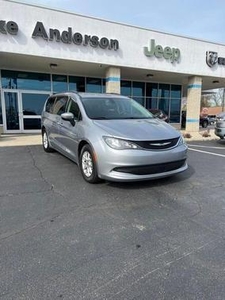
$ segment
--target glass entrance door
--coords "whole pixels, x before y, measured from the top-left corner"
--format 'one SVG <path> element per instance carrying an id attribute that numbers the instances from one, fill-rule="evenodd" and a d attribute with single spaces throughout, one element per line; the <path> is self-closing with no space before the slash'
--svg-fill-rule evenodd
<path id="1" fill-rule="evenodd" d="M 10 131 L 11 132 L 20 132 L 21 128 L 21 124 L 20 119 L 21 112 L 19 108 L 19 101 L 18 92 L 13 92 L 9 91 L 11 92 L 4 92 L 5 114 L 5 118 L 6 122 L 5 126 L 6 132 Z"/>
<path id="2" fill-rule="evenodd" d="M 23 91 L 20 95 L 21 100 L 22 112 L 22 124 L 23 132 L 35 132 L 40 131 L 41 127 L 41 116 L 45 101 L 49 95 L 50 94 L 42 93 L 36 93 L 31 91 L 27 92 Z"/>
<path id="3" fill-rule="evenodd" d="M 41 115 L 45 101 L 50 94 L 45 92 L 27 91 L 18 91 L 4 90 L 3 109 L 3 118 L 4 132 L 9 133 L 19 133 L 36 132 L 40 132 L 41 126 Z"/>

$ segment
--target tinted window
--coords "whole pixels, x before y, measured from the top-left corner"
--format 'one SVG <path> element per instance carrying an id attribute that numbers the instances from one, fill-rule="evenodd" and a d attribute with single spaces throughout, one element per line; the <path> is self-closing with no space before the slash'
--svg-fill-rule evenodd
<path id="1" fill-rule="evenodd" d="M 171 98 L 181 98 L 181 86 L 179 85 L 171 85 Z"/>
<path id="2" fill-rule="evenodd" d="M 158 84 L 156 83 L 147 83 L 146 86 L 146 96 L 149 97 L 157 97 L 158 95 Z"/>
<path id="3" fill-rule="evenodd" d="M 171 99 L 170 106 L 170 121 L 175 123 L 179 123 L 180 121 L 180 116 L 181 104 L 180 99 Z"/>
<path id="4" fill-rule="evenodd" d="M 145 95 L 145 83 L 143 82 L 133 82 L 133 89 L 132 96 L 135 97 L 133 96 L 138 97 L 144 97 Z"/>
<path id="5" fill-rule="evenodd" d="M 158 102 L 157 98 L 147 98 L 146 101 L 146 108 L 150 109 L 151 108 L 157 108 L 157 104 Z"/>
<path id="6" fill-rule="evenodd" d="M 169 99 L 163 99 L 163 98 L 159 100 L 159 109 L 163 110 L 167 115 L 169 112 Z"/>
<path id="7" fill-rule="evenodd" d="M 54 75 L 52 76 L 53 86 L 53 90 L 55 93 L 58 92 L 67 91 L 68 89 L 67 80 L 67 76 L 63 75 Z"/>
<path id="8" fill-rule="evenodd" d="M 56 99 L 53 109 L 53 114 L 61 115 L 61 114 L 65 112 L 67 101 L 67 97 L 60 97 L 56 98 Z"/>
<path id="9" fill-rule="evenodd" d="M 145 98 L 143 97 L 135 97 L 134 95 L 133 99 L 143 106 L 145 106 Z"/>
<path id="10" fill-rule="evenodd" d="M 2 70 L 1 75 L 2 73 L 2 86 L 3 88 L 14 89 L 41 90 L 46 91 L 51 91 L 50 76 L 49 74 L 37 73 L 15 71 L 12 71 Z"/>
<path id="11" fill-rule="evenodd" d="M 7 125 L 7 129 L 10 130 L 15 130 L 19 129 L 19 115 L 18 98 L 18 94 L 14 92 L 6 92 L 4 93 L 5 101 L 5 106 Z"/>
<path id="12" fill-rule="evenodd" d="M 69 76 L 69 90 L 74 90 L 80 92 L 85 92 L 85 77 L 81 77 Z"/>
<path id="13" fill-rule="evenodd" d="M 170 96 L 170 85 L 168 84 L 159 84 L 159 88 L 158 93 L 159 93 L 158 96 L 162 98 L 166 98 Z"/>
<path id="14" fill-rule="evenodd" d="M 22 99 L 23 111 L 23 115 L 41 115 L 45 101 L 48 95 L 42 94 L 23 93 L 22 94 Z"/>
<path id="15" fill-rule="evenodd" d="M 86 81 L 86 91 L 88 92 L 101 93 L 102 91 L 102 84 L 101 79 L 97 78 L 87 78 Z"/>
<path id="16" fill-rule="evenodd" d="M 23 119 L 24 127 L 25 130 L 36 130 L 41 129 L 41 119 L 25 118 L 27 119 Z"/>
<path id="17" fill-rule="evenodd" d="M 3 122 L 2 115 L 2 110 L 1 97 L 1 92 L 0 94 L 0 124 L 4 123 Z"/>
<path id="18" fill-rule="evenodd" d="M 131 96 L 131 81 L 121 81 L 121 94 L 127 96 Z"/>

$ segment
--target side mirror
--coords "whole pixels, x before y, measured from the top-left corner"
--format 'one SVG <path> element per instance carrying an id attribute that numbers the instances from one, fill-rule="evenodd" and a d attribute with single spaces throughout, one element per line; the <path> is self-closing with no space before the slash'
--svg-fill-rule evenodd
<path id="1" fill-rule="evenodd" d="M 75 121 L 73 113 L 67 112 L 69 113 L 65 113 L 61 114 L 61 118 L 65 121 L 69 121 L 73 127 L 74 125 L 75 127 Z"/>

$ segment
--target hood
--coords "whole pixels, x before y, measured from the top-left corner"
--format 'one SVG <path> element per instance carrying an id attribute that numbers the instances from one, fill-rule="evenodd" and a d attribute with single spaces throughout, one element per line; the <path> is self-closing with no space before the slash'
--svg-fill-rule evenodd
<path id="1" fill-rule="evenodd" d="M 160 140 L 174 138 L 179 136 L 181 134 L 177 130 L 167 123 L 163 121 L 156 119 L 126 119 L 128 120 L 122 119 L 124 120 L 94 120 L 93 123 L 97 126 L 104 130 L 106 134 L 119 138 L 131 140 Z"/>

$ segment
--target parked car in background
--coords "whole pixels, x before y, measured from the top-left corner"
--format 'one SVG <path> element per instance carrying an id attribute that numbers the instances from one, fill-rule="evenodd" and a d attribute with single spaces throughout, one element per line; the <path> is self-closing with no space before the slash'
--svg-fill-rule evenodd
<path id="1" fill-rule="evenodd" d="M 154 116 L 165 121 L 165 122 L 169 123 L 169 118 L 167 114 L 162 110 L 158 109 L 148 109 Z"/>
<path id="2" fill-rule="evenodd" d="M 208 117 L 209 123 L 210 125 L 214 125 L 216 122 L 216 115 L 210 115 L 210 114 L 206 117 Z"/>
<path id="3" fill-rule="evenodd" d="M 146 109 L 136 101 L 130 98 L 124 96 L 112 94 L 77 93 L 67 92 L 50 96 L 45 103 L 42 115 L 42 139 L 43 147 L 46 152 L 50 152 L 56 150 L 78 164 L 82 175 L 85 180 L 90 183 L 95 183 L 100 179 L 104 179 L 112 181 L 133 181 L 155 179 L 170 176 L 187 170 L 187 146 L 180 132 L 168 124 L 157 119 Z"/>
<path id="4" fill-rule="evenodd" d="M 209 120 L 207 116 L 201 116 L 200 114 L 199 123 L 203 128 L 207 128 L 209 124 Z"/>
<path id="5" fill-rule="evenodd" d="M 225 135 L 225 112 L 221 112 L 223 113 L 218 114 L 216 118 L 215 131 L 215 135 L 221 138 L 222 139 L 224 139 Z"/>
<path id="6" fill-rule="evenodd" d="M 199 125 L 203 127 L 203 128 L 207 128 L 209 124 L 209 120 L 208 117 L 205 117 L 200 115 L 199 118 Z M 182 111 L 182 114 L 181 127 L 184 128 L 186 127 L 186 111 Z"/>

